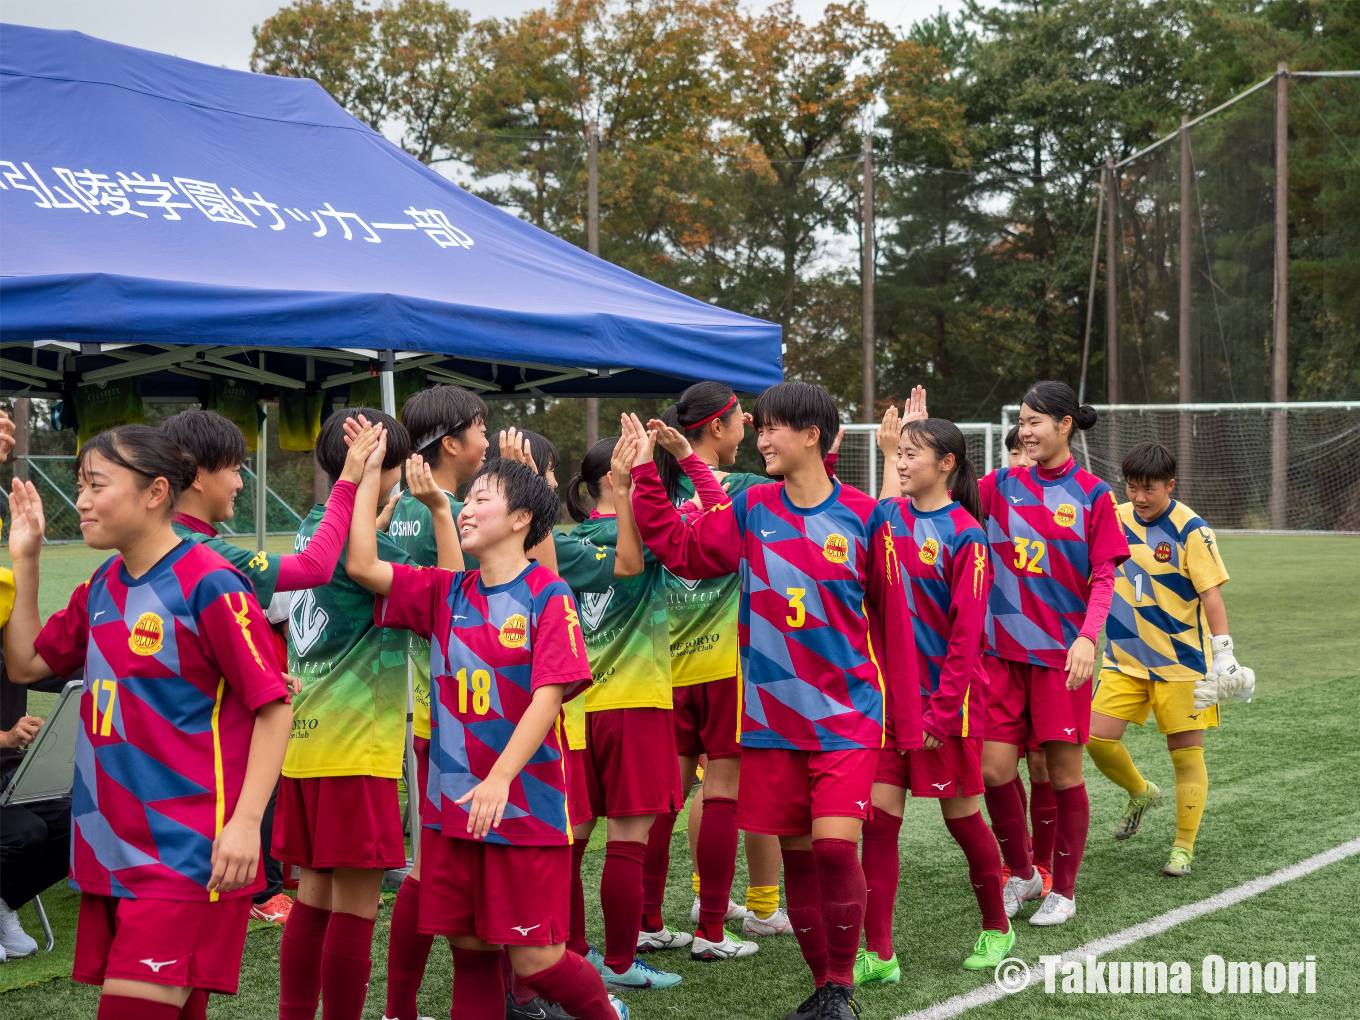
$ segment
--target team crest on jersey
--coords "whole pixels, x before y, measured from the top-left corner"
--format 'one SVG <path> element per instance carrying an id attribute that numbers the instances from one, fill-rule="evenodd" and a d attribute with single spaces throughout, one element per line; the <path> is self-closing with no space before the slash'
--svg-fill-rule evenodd
<path id="1" fill-rule="evenodd" d="M 1172 548 L 1169 542 L 1162 541 L 1158 543 L 1154 551 L 1154 557 L 1157 562 L 1162 563 L 1166 563 L 1170 561 L 1172 554 Z"/>
<path id="2" fill-rule="evenodd" d="M 937 561 L 939 550 L 939 544 L 937 540 L 933 538 L 927 538 L 919 550 L 918 555 L 920 561 L 928 566 L 933 566 Z"/>
<path id="3" fill-rule="evenodd" d="M 611 586 L 604 593 L 583 592 L 580 596 L 580 610 L 586 624 L 593 631 L 597 630 L 612 599 L 615 589 Z"/>
<path id="4" fill-rule="evenodd" d="M 156 613 L 146 612 L 139 617 L 133 627 L 128 639 L 129 648 L 135 654 L 142 656 L 151 656 L 160 652 L 163 646 L 164 622 Z"/>
<path id="5" fill-rule="evenodd" d="M 1073 526 L 1076 520 L 1076 509 L 1071 503 L 1062 503 L 1054 512 L 1054 521 L 1060 526 L 1065 527 L 1069 527 Z"/>
<path id="6" fill-rule="evenodd" d="M 503 646 L 510 648 L 522 648 L 527 642 L 527 618 L 521 614 L 514 614 L 506 619 L 500 628 L 499 639 Z"/>
<path id="7" fill-rule="evenodd" d="M 832 533 L 826 539 L 823 546 L 823 556 L 832 563 L 843 564 L 847 562 L 849 557 L 849 545 L 846 537 L 837 533 Z"/>

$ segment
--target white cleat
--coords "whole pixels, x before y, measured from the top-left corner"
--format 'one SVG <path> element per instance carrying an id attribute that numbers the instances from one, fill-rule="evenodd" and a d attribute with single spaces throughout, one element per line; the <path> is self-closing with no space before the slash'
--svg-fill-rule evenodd
<path id="1" fill-rule="evenodd" d="M 626 1004 L 619 998 L 611 994 L 609 997 L 609 1003 L 619 1020 L 629 1020 L 630 1012 Z"/>
<path id="2" fill-rule="evenodd" d="M 730 899 L 724 921 L 741 920 L 748 914 L 744 905 L 738 904 Z M 699 924 L 700 902 L 696 895 L 690 913 L 690 920 L 692 924 Z"/>
<path id="3" fill-rule="evenodd" d="M 1076 912 L 1075 901 L 1055 892 L 1050 892 L 1044 899 L 1038 911 L 1029 919 L 1029 923 L 1034 926 L 1054 926 L 1063 924 L 1075 916 Z"/>
<path id="4" fill-rule="evenodd" d="M 639 931 L 637 942 L 637 953 L 656 951 L 679 949 L 690 945 L 694 940 L 694 936 L 688 932 L 671 930 L 667 925 L 656 931 Z"/>
<path id="5" fill-rule="evenodd" d="M 785 908 L 778 908 L 767 918 L 761 918 L 753 911 L 747 911 L 743 923 L 743 934 L 752 937 L 793 934 L 793 928 Z"/>
<path id="6" fill-rule="evenodd" d="M 1003 899 L 1007 917 L 1014 918 L 1019 911 L 1022 903 L 1040 898 L 1043 894 L 1043 878 L 1038 868 L 1033 868 L 1033 876 L 1027 879 L 1012 875 L 1003 888 Z"/>
<path id="7" fill-rule="evenodd" d="M 724 930 L 724 938 L 719 942 L 712 942 L 695 933 L 690 953 L 692 961 L 713 962 L 744 958 L 755 954 L 760 947 L 754 942 L 737 940 Z"/>
<path id="8" fill-rule="evenodd" d="M 16 911 L 11 908 L 0 898 L 0 947 L 4 955 L 0 956 L 0 960 L 21 958 L 34 954 L 38 951 L 38 943 L 23 930 Z"/>

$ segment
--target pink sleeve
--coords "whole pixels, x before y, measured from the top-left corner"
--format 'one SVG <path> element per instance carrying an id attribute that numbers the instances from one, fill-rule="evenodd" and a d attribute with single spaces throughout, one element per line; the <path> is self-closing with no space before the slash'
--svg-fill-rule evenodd
<path id="1" fill-rule="evenodd" d="M 988 583 L 988 554 L 985 546 L 976 541 L 960 547 L 951 560 L 953 575 L 951 580 L 950 633 L 937 687 L 923 714 L 923 728 L 939 739 L 960 733 L 961 727 L 960 713 L 974 676 L 978 657 L 982 652 L 982 646 Z"/>
<path id="2" fill-rule="evenodd" d="M 694 486 L 698 500 L 704 509 L 726 501 L 730 498 L 716 478 L 708 465 L 696 454 L 692 454 L 680 461 L 680 465 Z M 692 501 L 685 506 L 690 507 L 694 505 Z"/>
<path id="3" fill-rule="evenodd" d="M 346 542 L 351 520 L 357 486 L 351 482 L 342 480 L 335 483 L 323 517 L 306 549 L 299 553 L 282 555 L 276 591 L 290 591 L 308 589 L 325 585 L 331 580 Z"/>
<path id="4" fill-rule="evenodd" d="M 1113 598 L 1116 568 L 1131 555 L 1117 512 L 1117 504 L 1111 491 L 1108 500 L 1103 496 L 1097 498 L 1092 510 L 1090 532 L 1088 539 L 1091 572 L 1086 616 L 1080 635 L 1098 644 L 1099 633 L 1104 624 Z"/>
<path id="5" fill-rule="evenodd" d="M 89 581 L 79 586 L 72 594 L 66 607 L 51 615 L 34 641 L 34 649 L 56 676 L 68 677 L 85 662 L 90 627 L 87 604 Z"/>
<path id="6" fill-rule="evenodd" d="M 828 477 L 835 478 L 835 467 L 838 461 L 839 455 L 838 451 L 828 453 L 823 462 L 824 468 Z"/>
<path id="7" fill-rule="evenodd" d="M 435 567 L 427 568 L 409 564 L 394 563 L 391 589 L 387 596 L 376 596 L 374 604 L 374 624 L 381 627 L 408 629 L 423 637 L 431 638 L 436 624 L 437 607 L 444 602 L 454 582 L 461 581 L 461 574 Z"/>
<path id="8" fill-rule="evenodd" d="M 253 713 L 273 701 L 289 702 L 289 691 L 276 657 L 273 634 L 251 589 L 225 592 L 206 607 L 197 619 L 199 635 L 207 644 L 226 681 Z"/>
<path id="9" fill-rule="evenodd" d="M 997 471 L 995 470 L 986 474 L 978 480 L 979 491 L 981 506 L 985 516 L 991 516 L 990 507 L 996 492 Z M 984 524 L 986 522 L 978 522 Z"/>
<path id="10" fill-rule="evenodd" d="M 722 501 L 684 519 L 670 501 L 658 475 L 655 462 L 648 462 L 634 469 L 633 505 L 635 519 L 644 543 L 664 566 L 683 577 L 694 579 L 725 576 L 739 570 L 742 541 L 731 499 L 725 493 Z"/>
<path id="11" fill-rule="evenodd" d="M 907 581 L 891 539 L 891 524 L 885 521 L 874 532 L 870 557 L 866 570 L 866 610 L 873 646 L 879 650 L 878 661 L 885 684 L 885 741 L 891 735 L 889 746 L 898 749 L 913 749 L 922 747 L 920 683 L 909 602 L 906 587 Z"/>

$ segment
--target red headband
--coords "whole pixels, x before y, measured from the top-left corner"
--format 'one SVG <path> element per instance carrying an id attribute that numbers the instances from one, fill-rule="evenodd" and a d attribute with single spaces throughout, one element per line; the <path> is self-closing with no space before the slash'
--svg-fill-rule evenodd
<path id="1" fill-rule="evenodd" d="M 737 402 L 737 398 L 735 394 L 720 410 L 709 416 L 689 426 L 684 426 L 684 431 L 691 431 L 725 415 Z"/>

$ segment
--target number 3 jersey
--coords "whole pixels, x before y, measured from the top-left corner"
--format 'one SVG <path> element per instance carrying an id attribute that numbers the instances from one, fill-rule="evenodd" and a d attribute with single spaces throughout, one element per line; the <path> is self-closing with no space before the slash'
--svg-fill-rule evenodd
<path id="1" fill-rule="evenodd" d="M 378 599 L 374 611 L 378 626 L 406 628 L 431 639 L 431 739 L 429 777 L 422 823 L 452 837 L 469 839 L 467 806 L 454 803 L 489 776 L 539 687 L 564 684 L 564 702 L 590 685 L 591 673 L 574 597 L 566 582 L 534 561 L 513 581 L 489 587 L 481 583 L 480 571 L 458 572 L 394 564 L 391 594 Z M 566 845 L 572 842 L 567 807 L 566 741 L 561 714 L 511 786 L 501 825 L 488 831 L 485 841 L 515 845 Z"/>
<path id="2" fill-rule="evenodd" d="M 987 651 L 1001 658 L 1056 669 L 1064 668 L 1068 648 L 1079 635 L 1097 642 L 1109 603 L 1092 603 L 1093 581 L 1101 580 L 1106 600 L 1112 590 L 1114 568 L 1130 555 L 1110 486 L 1069 459 L 1065 465 L 1051 471 L 1036 467 L 1003 468 L 980 479 L 979 488 L 985 514 L 994 573 L 986 621 Z"/>
<path id="3" fill-rule="evenodd" d="M 204 544 L 183 540 L 147 572 L 133 580 L 118 555 L 105 562 L 72 595 L 66 608 L 52 615 L 35 642 L 35 648 L 56 674 L 68 675 L 85 666 L 72 798 L 71 885 L 82 892 L 107 896 L 196 901 L 216 900 L 207 890 L 213 842 L 233 814 L 243 785 L 257 709 L 288 697 L 269 629 L 248 580 Z M 248 896 L 263 883 L 259 881 L 225 896 Z"/>
<path id="4" fill-rule="evenodd" d="M 634 506 L 644 541 L 670 570 L 687 577 L 712 577 L 737 572 L 742 578 L 739 627 L 742 686 L 741 746 L 825 751 L 884 746 L 884 688 L 889 683 L 904 705 L 920 704 L 910 616 L 902 573 L 876 500 L 835 482 L 830 496 L 817 507 L 801 508 L 790 503 L 782 484 L 758 485 L 683 519 L 670 502 L 651 462 L 635 469 Z M 900 747 L 921 746 L 920 725 L 903 724 Z"/>

